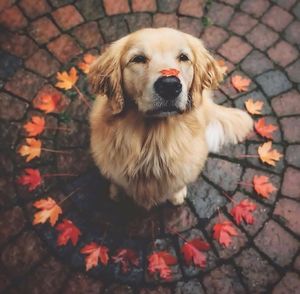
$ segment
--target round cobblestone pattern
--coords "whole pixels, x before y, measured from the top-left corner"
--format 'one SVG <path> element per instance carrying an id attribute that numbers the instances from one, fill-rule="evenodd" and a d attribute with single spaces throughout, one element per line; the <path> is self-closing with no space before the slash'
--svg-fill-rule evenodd
<path id="1" fill-rule="evenodd" d="M 0 188 L 0 293 L 118 293 L 161 294 L 217 293 L 300 293 L 299 217 L 300 209 L 300 99 L 299 68 L 300 5 L 297 0 L 156 0 L 38 0 L 1 0 L 0 5 Z M 285 156 L 273 169 L 254 158 L 241 158 L 245 154 L 255 154 L 257 147 L 263 140 L 256 135 L 250 136 L 246 142 L 225 148 L 218 154 L 211 154 L 199 179 L 188 188 L 188 200 L 178 208 L 167 203 L 146 213 L 123 199 L 117 204 L 108 199 L 108 184 L 93 165 L 89 152 L 88 110 L 72 91 L 61 92 L 65 102 L 61 111 L 46 115 L 33 107 L 32 101 L 45 89 L 55 91 L 56 73 L 77 64 L 85 53 L 98 54 L 109 43 L 137 29 L 151 27 L 169 26 L 202 38 L 207 47 L 219 58 L 224 59 L 229 70 L 228 76 L 216 93 L 216 103 L 244 109 L 244 101 L 250 97 L 264 101 L 264 116 L 279 128 L 274 136 L 274 145 Z M 57 231 L 48 224 L 32 226 L 34 200 L 49 196 L 59 201 L 73 192 L 73 196 L 63 204 L 64 217 L 71 219 L 83 231 L 77 246 L 66 245 L 60 247 L 56 246 Z M 107 246 L 111 253 L 122 247 L 135 249 L 141 261 L 141 265 L 125 275 L 114 262 L 85 271 L 84 256 L 78 250 L 91 241 L 98 241 Z M 27 164 L 16 152 L 26 136 L 22 126 L 34 114 L 44 115 L 48 128 L 41 137 L 46 147 L 67 151 L 63 154 L 42 153 L 41 157 Z M 154 247 L 170 252 L 178 258 L 178 264 L 172 267 L 172 279 L 166 283 L 147 274 L 147 257 Z M 205 269 L 185 266 L 180 251 L 182 241 L 176 232 L 188 240 L 197 237 L 203 238 L 212 246 L 207 253 L 207 265 Z M 25 167 L 36 167 L 43 173 L 76 173 L 76 178 L 48 177 L 41 187 L 30 193 L 15 181 Z M 236 224 L 229 212 L 233 204 L 224 196 L 224 191 L 236 200 L 250 198 L 257 206 L 254 225 Z M 212 237 L 212 227 L 218 219 L 218 207 L 222 218 L 232 221 L 239 235 L 228 248 L 221 247 Z M 252 188 L 238 184 L 252 180 L 253 175 L 267 175 L 278 189 L 267 199 L 257 197 Z M 251 78 L 252 82 L 249 92 L 237 93 L 230 83 L 230 76 L 236 73 Z M 80 75 L 80 89 L 87 89 L 85 76 Z M 69 133 L 60 132 L 61 127 L 71 128 Z"/>

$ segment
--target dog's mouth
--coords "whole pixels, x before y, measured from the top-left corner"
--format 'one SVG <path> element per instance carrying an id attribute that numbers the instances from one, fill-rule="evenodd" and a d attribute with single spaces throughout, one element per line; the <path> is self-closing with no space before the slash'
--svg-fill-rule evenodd
<path id="1" fill-rule="evenodd" d="M 164 117 L 183 113 L 183 110 L 182 110 L 175 106 L 165 106 L 163 107 L 162 107 L 150 110 L 146 112 L 146 116 L 153 117 Z"/>

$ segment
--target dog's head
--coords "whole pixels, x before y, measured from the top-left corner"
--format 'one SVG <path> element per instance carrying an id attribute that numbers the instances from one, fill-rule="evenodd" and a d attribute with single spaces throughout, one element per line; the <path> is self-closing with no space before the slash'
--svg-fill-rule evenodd
<path id="1" fill-rule="evenodd" d="M 89 78 L 93 92 L 99 94 L 106 95 L 110 101 L 111 109 L 114 114 L 120 113 L 124 107 L 126 98 L 133 101 L 139 111 L 149 116 L 165 116 L 184 112 L 192 107 L 201 103 L 201 94 L 204 89 L 215 88 L 222 78 L 222 74 L 216 62 L 205 48 L 200 40 L 190 35 L 168 28 L 160 28 L 158 29 L 144 29 L 131 34 L 117 41 L 110 46 L 106 50 L 94 63 L 90 69 Z"/>

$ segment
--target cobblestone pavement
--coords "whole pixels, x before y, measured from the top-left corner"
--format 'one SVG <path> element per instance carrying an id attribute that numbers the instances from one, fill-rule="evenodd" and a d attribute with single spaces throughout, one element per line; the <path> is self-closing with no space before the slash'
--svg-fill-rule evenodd
<path id="1" fill-rule="evenodd" d="M 0 0 L 0 128 L 1 149 L 0 208 L 0 290 L 4 293 L 173 293 L 300 293 L 300 260 L 299 247 L 300 225 L 300 61 L 299 57 L 300 39 L 300 2 L 296 0 L 226 0 L 212 1 L 196 0 L 102 0 Z M 265 101 L 264 116 L 279 128 L 274 137 L 274 145 L 285 155 L 273 169 L 254 158 L 240 158 L 244 154 L 256 154 L 257 146 L 265 140 L 254 134 L 245 143 L 223 149 L 219 155 L 210 155 L 203 174 L 189 189 L 189 198 L 183 206 L 176 207 L 166 204 L 147 213 L 141 212 L 128 203 L 114 204 L 107 199 L 107 185 L 94 168 L 88 152 L 88 136 L 87 109 L 71 90 L 62 94 L 66 103 L 60 112 L 47 114 L 35 109 L 32 104 L 33 99 L 46 89 L 54 91 L 55 73 L 76 64 L 86 52 L 97 53 L 108 43 L 140 28 L 170 26 L 202 38 L 207 46 L 218 56 L 225 60 L 230 73 L 215 95 L 219 104 L 244 108 L 244 101 L 250 97 Z M 56 247 L 56 230 L 46 224 L 32 227 L 33 200 L 50 195 L 55 199 L 62 199 L 73 191 L 74 195 L 64 203 L 64 216 L 73 220 L 83 233 L 77 246 Z M 143 264 L 125 276 L 116 264 L 109 263 L 108 267 L 99 266 L 86 274 L 83 257 L 78 250 L 85 244 L 97 240 L 105 243 L 112 251 L 120 247 L 134 248 L 140 255 Z M 34 114 L 45 116 L 48 129 L 40 136 L 46 147 L 69 151 L 64 154 L 42 153 L 41 157 L 27 164 L 16 152 L 26 136 L 22 126 Z M 146 273 L 146 257 L 153 245 L 154 240 L 156 245 L 177 255 L 180 264 L 172 268 L 172 280 L 166 283 L 151 277 Z M 211 248 L 207 255 L 207 267 L 203 269 L 185 265 L 179 251 L 181 240 L 169 231 L 180 232 L 187 240 L 199 236 L 210 242 Z M 25 167 L 38 167 L 42 173 L 77 173 L 79 178 L 46 177 L 43 185 L 31 193 L 14 182 Z M 257 205 L 255 225 L 237 225 L 229 212 L 231 202 L 223 194 L 224 190 L 236 200 L 248 197 Z M 234 222 L 239 235 L 228 248 L 223 248 L 212 237 L 212 227 L 218 217 L 218 206 L 223 218 Z M 252 187 L 239 185 L 240 181 L 249 182 L 255 174 L 268 176 L 278 189 L 269 199 L 260 198 L 253 191 Z M 234 72 L 253 79 L 248 93 L 237 93 L 228 81 Z M 81 74 L 79 84 L 82 89 L 86 89 L 85 78 Z M 69 127 L 71 132 L 62 132 L 57 127 Z"/>

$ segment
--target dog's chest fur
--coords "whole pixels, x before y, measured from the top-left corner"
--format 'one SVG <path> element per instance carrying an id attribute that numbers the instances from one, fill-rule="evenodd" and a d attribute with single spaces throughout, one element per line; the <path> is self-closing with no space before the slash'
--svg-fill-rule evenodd
<path id="1" fill-rule="evenodd" d="M 204 135 L 202 124 L 197 115 L 181 115 L 164 120 L 150 121 L 132 114 L 129 114 L 117 120 L 109 122 L 102 116 L 98 114 L 96 123 L 94 119 L 92 126 L 92 151 L 94 158 L 104 175 L 125 189 L 128 194 L 143 196 L 143 194 L 151 194 L 153 198 L 162 197 L 160 193 L 173 193 L 184 186 L 186 182 L 189 182 L 195 179 L 201 169 L 207 155 L 207 148 L 204 139 Z M 97 146 L 96 150 L 93 146 Z"/>

